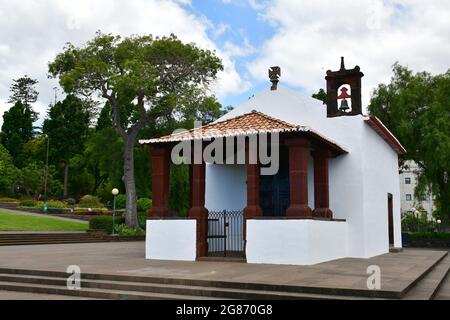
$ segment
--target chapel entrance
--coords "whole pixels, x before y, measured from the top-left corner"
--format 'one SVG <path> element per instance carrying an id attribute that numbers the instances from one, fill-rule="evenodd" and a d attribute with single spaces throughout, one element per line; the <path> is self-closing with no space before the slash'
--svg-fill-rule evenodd
<path id="1" fill-rule="evenodd" d="M 232 211 L 225 210 L 221 211 L 208 211 L 207 254 L 210 257 L 245 257 L 244 248 L 244 237 L 243 233 L 244 217 L 243 211 Z"/>
<path id="2" fill-rule="evenodd" d="M 285 216 L 286 212 L 290 205 L 290 194 L 289 171 L 289 159 L 288 148 L 285 146 L 280 146 L 280 156 L 279 161 L 280 163 L 278 173 L 271 176 L 260 175 L 260 206 L 264 216 L 271 217 L 276 217 Z"/>

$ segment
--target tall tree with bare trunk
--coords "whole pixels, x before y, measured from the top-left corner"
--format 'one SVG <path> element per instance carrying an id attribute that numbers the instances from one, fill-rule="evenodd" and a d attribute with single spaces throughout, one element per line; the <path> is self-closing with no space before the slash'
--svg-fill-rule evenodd
<path id="1" fill-rule="evenodd" d="M 126 192 L 126 223 L 129 227 L 138 228 L 136 201 L 136 190 L 134 172 L 134 147 L 140 130 L 150 123 L 156 124 L 177 113 L 177 108 L 205 98 L 208 94 L 208 85 L 216 78 L 218 71 L 224 69 L 220 60 L 212 51 L 201 49 L 192 44 L 184 44 L 173 35 L 161 38 L 155 38 L 150 35 L 123 38 L 109 34 L 98 32 L 94 38 L 81 47 L 68 44 L 49 66 L 49 75 L 58 78 L 66 92 L 90 97 L 97 94 L 111 105 L 113 126 L 124 142 L 124 181 Z"/>

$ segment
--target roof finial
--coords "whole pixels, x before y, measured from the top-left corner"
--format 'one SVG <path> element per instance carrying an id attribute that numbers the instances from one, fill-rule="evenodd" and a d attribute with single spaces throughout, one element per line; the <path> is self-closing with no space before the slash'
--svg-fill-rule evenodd
<path id="1" fill-rule="evenodd" d="M 347 70 L 345 68 L 344 57 L 341 57 L 341 65 L 340 70 L 342 71 Z"/>
<path id="2" fill-rule="evenodd" d="M 279 66 L 276 66 L 269 68 L 269 76 L 270 80 L 272 83 L 271 89 L 272 91 L 277 90 L 277 85 L 279 81 L 279 79 L 281 75 L 281 70 Z"/>

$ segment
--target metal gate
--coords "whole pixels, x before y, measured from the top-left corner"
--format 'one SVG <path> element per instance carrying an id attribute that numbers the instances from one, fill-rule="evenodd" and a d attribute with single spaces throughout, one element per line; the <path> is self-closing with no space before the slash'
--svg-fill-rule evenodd
<path id="1" fill-rule="evenodd" d="M 219 257 L 244 257 L 243 221 L 243 211 L 229 211 L 225 210 L 223 211 L 209 211 L 208 216 L 208 234 L 207 238 L 208 246 L 208 256 Z"/>

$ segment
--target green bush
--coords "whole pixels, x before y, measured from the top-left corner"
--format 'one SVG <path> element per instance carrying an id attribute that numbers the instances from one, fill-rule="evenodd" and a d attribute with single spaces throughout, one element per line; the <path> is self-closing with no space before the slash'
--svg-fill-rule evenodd
<path id="1" fill-rule="evenodd" d="M 91 230 L 103 230 L 109 234 L 112 233 L 113 222 L 113 218 L 110 216 L 97 216 L 90 219 L 89 224 Z M 115 219 L 115 223 L 117 226 L 125 223 L 125 219 L 121 217 L 116 217 Z"/>
<path id="2" fill-rule="evenodd" d="M 51 209 L 62 209 L 67 208 L 67 204 L 61 201 L 54 200 L 50 200 L 46 202 L 48 208 Z"/>
<path id="3" fill-rule="evenodd" d="M 140 212 L 147 212 L 152 206 L 152 199 L 146 198 L 139 198 L 137 202 L 137 210 Z"/>
<path id="4" fill-rule="evenodd" d="M 38 202 L 34 200 L 21 200 L 20 202 L 20 206 L 23 207 L 36 207 L 38 204 Z"/>
<path id="5" fill-rule="evenodd" d="M 68 206 L 72 206 L 76 205 L 76 200 L 72 198 L 69 198 L 65 200 L 65 201 Z"/>
<path id="6" fill-rule="evenodd" d="M 450 240 L 450 233 L 440 232 L 414 232 L 409 234 L 411 240 Z"/>
<path id="7" fill-rule="evenodd" d="M 1 197 L 0 200 L 0 202 L 11 203 L 19 203 L 21 202 L 17 199 L 8 197 Z"/>
<path id="8" fill-rule="evenodd" d="M 138 221 L 139 225 L 142 229 L 146 230 L 146 222 L 148 217 L 148 213 L 146 211 L 144 212 L 138 212 Z"/>
<path id="9" fill-rule="evenodd" d="M 90 195 L 84 195 L 80 200 L 78 207 L 83 208 L 102 208 L 103 206 L 103 205 L 98 197 Z"/>
<path id="10" fill-rule="evenodd" d="M 121 236 L 141 236 L 145 235 L 145 231 L 144 230 L 139 228 L 137 229 L 133 229 L 128 227 L 124 224 L 119 224 L 121 225 L 117 225 L 115 229 L 117 233 Z"/>
<path id="11" fill-rule="evenodd" d="M 116 199 L 116 209 L 125 209 L 126 207 L 126 195 L 122 194 L 119 194 Z"/>

